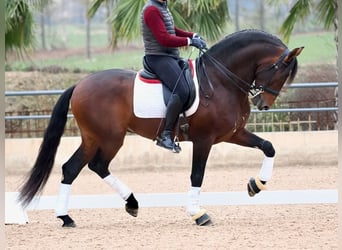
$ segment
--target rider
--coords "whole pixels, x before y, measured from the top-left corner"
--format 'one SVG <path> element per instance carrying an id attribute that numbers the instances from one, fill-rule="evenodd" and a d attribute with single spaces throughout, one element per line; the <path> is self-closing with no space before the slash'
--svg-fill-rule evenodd
<path id="1" fill-rule="evenodd" d="M 173 18 L 167 6 L 167 0 L 148 0 L 143 9 L 141 17 L 142 29 L 142 33 L 145 51 L 145 61 L 148 65 L 158 77 L 172 92 L 166 108 L 165 128 L 157 139 L 157 145 L 178 153 L 181 148 L 175 144 L 172 138 L 172 132 L 179 116 L 188 100 L 189 96 L 189 88 L 178 61 L 180 58 L 178 47 L 187 46 L 193 46 L 200 49 L 206 48 L 206 44 L 204 40 L 195 33 L 182 30 L 174 26 Z"/>

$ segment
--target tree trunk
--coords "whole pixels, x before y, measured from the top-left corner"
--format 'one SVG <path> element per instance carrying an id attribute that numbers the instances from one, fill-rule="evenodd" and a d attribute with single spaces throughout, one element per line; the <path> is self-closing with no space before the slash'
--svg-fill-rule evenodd
<path id="1" fill-rule="evenodd" d="M 342 13 L 341 8 L 342 10 L 341 2 L 335 1 L 336 5 L 336 17 L 334 21 L 335 31 L 335 36 L 337 52 L 337 67 L 338 85 L 341 87 L 342 81 L 342 41 L 341 36 L 339 40 L 338 34 L 342 34 Z M 336 107 L 338 107 L 338 96 L 342 96 L 342 89 L 337 87 L 335 91 L 336 103 Z M 340 107 L 337 113 L 336 111 L 336 128 L 338 128 L 338 118 L 342 116 L 342 110 Z M 342 147 L 339 147 L 340 149 L 339 155 L 342 155 L 341 149 Z M 342 145 L 341 140 L 339 141 L 340 145 Z M 341 122 L 339 128 L 341 129 Z"/>
<path id="2" fill-rule="evenodd" d="M 259 16 L 260 28 L 261 30 L 265 30 L 265 17 L 264 4 L 264 0 L 260 0 L 259 12 Z"/>
<path id="3" fill-rule="evenodd" d="M 86 57 L 89 61 L 91 58 L 91 35 L 90 37 L 91 31 L 90 26 L 91 22 L 90 18 L 86 16 Z"/>
<path id="4" fill-rule="evenodd" d="M 238 31 L 240 30 L 239 19 L 239 12 L 240 8 L 239 4 L 239 0 L 236 0 L 235 3 L 235 30 Z"/>
<path id="5" fill-rule="evenodd" d="M 63 48 L 66 48 L 67 46 L 67 35 L 66 28 L 67 24 L 66 5 L 67 0 L 62 0 L 62 19 L 61 24 L 62 22 L 61 33 L 61 38 L 63 46 Z"/>
<path id="6" fill-rule="evenodd" d="M 41 37 L 41 45 L 43 50 L 46 50 L 46 43 L 45 26 L 45 11 L 42 11 L 41 15 L 40 13 L 40 21 Z"/>
<path id="7" fill-rule="evenodd" d="M 109 20 L 108 22 L 110 15 L 111 11 L 113 7 L 113 3 L 112 0 L 106 0 L 105 4 L 106 8 L 106 12 L 107 26 L 107 33 L 108 43 L 110 43 L 112 39 L 112 30 Z"/>

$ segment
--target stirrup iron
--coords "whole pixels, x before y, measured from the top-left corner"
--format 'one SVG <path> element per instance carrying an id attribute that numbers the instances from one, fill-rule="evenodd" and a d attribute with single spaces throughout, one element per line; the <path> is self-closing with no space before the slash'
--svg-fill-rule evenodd
<path id="1" fill-rule="evenodd" d="M 178 136 L 175 136 L 174 139 L 174 147 L 172 151 L 175 153 L 177 153 L 181 152 L 182 149 L 181 148 L 179 144 L 179 140 Z"/>

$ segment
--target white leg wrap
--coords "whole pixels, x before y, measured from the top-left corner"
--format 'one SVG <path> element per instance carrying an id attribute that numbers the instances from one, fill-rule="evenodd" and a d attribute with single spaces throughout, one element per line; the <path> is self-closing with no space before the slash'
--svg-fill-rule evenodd
<path id="1" fill-rule="evenodd" d="M 188 200 L 187 213 L 191 216 L 193 216 L 199 213 L 200 211 L 200 204 L 199 206 L 200 200 L 200 187 L 191 187 L 189 192 L 188 193 Z"/>
<path id="2" fill-rule="evenodd" d="M 271 179 L 273 168 L 274 161 L 274 157 L 266 157 L 266 155 L 263 161 L 262 166 L 259 173 L 259 177 L 261 181 L 269 181 Z"/>
<path id="3" fill-rule="evenodd" d="M 129 197 L 132 192 L 130 188 L 128 187 L 118 179 L 118 178 L 111 175 L 109 175 L 106 177 L 102 179 L 108 184 L 116 191 L 117 191 L 122 198 L 124 200 L 125 200 Z"/>
<path id="4" fill-rule="evenodd" d="M 57 198 L 57 202 L 55 210 L 55 214 L 57 218 L 57 216 L 67 215 L 68 213 L 68 209 L 69 197 L 71 185 L 69 184 L 65 184 L 61 183 L 59 193 Z"/>

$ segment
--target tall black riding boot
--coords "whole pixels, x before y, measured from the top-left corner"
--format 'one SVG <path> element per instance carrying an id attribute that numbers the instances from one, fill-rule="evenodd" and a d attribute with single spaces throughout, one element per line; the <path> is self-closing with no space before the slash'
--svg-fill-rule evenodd
<path id="1" fill-rule="evenodd" d="M 157 145 L 163 147 L 172 151 L 176 153 L 180 153 L 181 149 L 178 145 L 177 146 L 172 138 L 172 132 L 179 115 L 182 111 L 183 107 L 183 104 L 178 95 L 175 94 L 171 95 L 171 96 L 167 106 L 166 113 L 164 130 L 161 132 L 160 137 L 157 138 Z"/>

